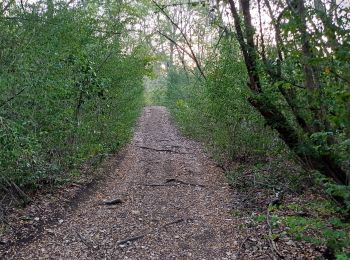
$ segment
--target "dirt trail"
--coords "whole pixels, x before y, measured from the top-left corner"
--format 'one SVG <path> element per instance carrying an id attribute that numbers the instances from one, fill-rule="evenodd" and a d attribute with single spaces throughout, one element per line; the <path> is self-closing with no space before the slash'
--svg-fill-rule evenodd
<path id="1" fill-rule="evenodd" d="M 24 246 L 14 247 L 6 255 L 6 259 L 151 259 L 234 259 L 239 247 L 239 242 L 235 241 L 236 222 L 229 214 L 231 205 L 232 195 L 223 174 L 203 152 L 200 145 L 181 136 L 169 120 L 169 114 L 164 107 L 145 107 L 132 142 L 127 149 L 125 158 L 111 177 L 88 198 L 82 201 L 75 210 L 67 214 L 65 218 L 46 228 L 41 237 Z M 100 205 L 103 200 L 122 199 L 123 203 L 112 205 Z"/>

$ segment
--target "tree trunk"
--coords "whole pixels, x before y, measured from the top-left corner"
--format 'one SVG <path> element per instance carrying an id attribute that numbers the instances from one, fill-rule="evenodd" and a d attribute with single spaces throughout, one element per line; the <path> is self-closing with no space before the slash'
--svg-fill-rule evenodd
<path id="1" fill-rule="evenodd" d="M 261 88 L 261 84 L 259 76 L 259 72 L 256 66 L 256 60 L 255 47 L 253 39 L 253 33 L 249 5 L 249 0 L 242 0 L 241 3 L 243 9 L 244 23 L 246 30 L 246 36 L 244 37 L 239 16 L 233 0 L 229 0 L 230 5 L 235 25 L 238 41 L 242 50 L 249 78 L 248 86 L 252 91 L 254 93 L 248 100 L 253 107 L 257 109 L 264 118 L 269 126 L 277 131 L 280 137 L 286 144 L 302 161 L 305 167 L 315 169 L 319 171 L 323 174 L 334 179 L 338 183 L 343 184 L 347 184 L 348 181 L 346 172 L 342 170 L 336 160 L 329 155 L 305 154 L 300 148 L 307 145 L 299 135 L 297 130 L 291 125 L 283 114 L 264 94 Z"/>

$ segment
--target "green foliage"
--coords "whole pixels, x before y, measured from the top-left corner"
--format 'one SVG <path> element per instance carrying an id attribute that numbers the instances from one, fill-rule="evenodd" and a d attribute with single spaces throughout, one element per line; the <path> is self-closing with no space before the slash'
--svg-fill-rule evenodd
<path id="1" fill-rule="evenodd" d="M 255 217 L 255 221 L 260 222 L 265 222 L 266 220 L 266 215 L 258 215 Z"/>
<path id="2" fill-rule="evenodd" d="M 349 78 L 349 61 L 348 57 L 349 49 L 349 18 L 346 14 L 349 9 L 348 5 L 342 5 L 330 7 L 334 11 L 319 10 L 309 3 L 305 2 L 305 15 L 297 15 L 287 8 L 286 13 L 282 14 L 281 39 L 283 46 L 282 52 L 285 56 L 281 62 L 281 78 L 274 76 L 267 72 L 266 64 L 264 70 L 261 74 L 267 74 L 268 83 L 264 88 L 269 89 L 278 89 L 281 85 L 292 100 L 292 105 L 280 107 L 290 120 L 295 120 L 296 113 L 306 121 L 307 129 L 301 128 L 295 121 L 293 125 L 298 131 L 303 132 L 299 149 L 306 155 L 310 155 L 315 158 L 324 156 L 328 156 L 341 166 L 345 172 L 349 173 L 349 166 L 350 150 L 346 144 L 349 137 Z M 268 57 L 274 57 L 277 49 L 269 46 Z M 279 104 L 283 99 L 279 98 L 272 101 Z M 303 32 L 303 26 L 308 26 L 308 32 Z M 327 175 L 326 171 L 319 169 L 322 173 Z M 312 20 L 312 25 L 305 24 Z M 314 76 L 314 82 L 309 81 Z M 343 177 L 343 184 L 347 184 Z M 310 73 L 305 72 L 307 67 Z"/>
<path id="3" fill-rule="evenodd" d="M 0 105 L 0 169 L 1 177 L 14 182 L 22 187 L 33 188 L 62 179 L 65 173 L 75 168 L 90 158 L 116 151 L 128 141 L 135 121 L 143 103 L 143 77 L 151 72 L 149 65 L 153 59 L 145 46 L 122 41 L 127 38 L 126 25 L 136 19 L 128 11 L 131 7 L 122 3 L 110 3 L 103 4 L 94 1 L 71 8 L 63 2 L 54 3 L 53 13 L 40 11 L 44 3 L 27 4 L 25 10 L 14 4 L 7 13 L 0 15 L 0 88 L 1 92 Z M 122 20 L 116 19 L 122 12 L 126 18 Z"/>
<path id="4" fill-rule="evenodd" d="M 148 105 L 165 105 L 166 101 L 167 89 L 167 80 L 166 75 L 160 73 L 156 79 L 152 78 L 146 78 L 144 83 L 145 89 L 144 97 L 145 99 L 145 104 Z"/>
<path id="5" fill-rule="evenodd" d="M 341 221 L 340 219 L 335 217 L 328 220 L 326 220 L 319 218 L 311 218 L 296 216 L 289 216 L 285 217 L 281 217 L 283 223 L 288 229 L 288 234 L 292 235 L 295 239 L 299 240 L 303 240 L 317 245 L 321 245 L 325 246 L 330 250 L 338 257 L 345 256 L 345 255 L 350 256 L 344 250 L 350 246 L 350 225 Z"/>
<path id="6" fill-rule="evenodd" d="M 285 160 L 284 156 L 297 155 L 305 167 L 319 170 L 323 174 L 344 185 L 338 185 L 326 178 L 320 178 L 324 189 L 332 196 L 344 202 L 345 206 L 336 208 L 326 203 L 306 205 L 314 212 L 321 215 L 332 212 L 349 214 L 349 190 L 347 185 L 349 180 L 350 162 L 349 131 L 350 127 L 349 90 L 349 8 L 342 4 L 333 6 L 333 2 L 325 5 L 326 11 L 316 9 L 310 1 L 298 1 L 298 8 L 286 4 L 267 1 L 262 9 L 270 15 L 272 20 L 270 26 L 263 25 L 263 28 L 249 28 L 251 16 L 246 15 L 254 9 L 253 4 L 248 1 L 243 12 L 244 19 L 238 14 L 234 16 L 236 29 L 241 25 L 242 35 L 236 30 L 238 40 L 243 47 L 239 50 L 237 43 L 223 28 L 229 30 L 230 26 L 219 17 L 214 25 L 220 24 L 220 31 L 224 31 L 218 45 L 215 41 L 215 50 L 206 50 L 206 60 L 200 62 L 206 77 L 198 78 L 196 69 L 184 70 L 174 66 L 168 73 L 167 103 L 174 117 L 184 132 L 204 142 L 214 148 L 212 152 L 231 166 L 233 161 L 244 163 L 254 161 L 254 166 L 250 165 L 241 169 L 231 169 L 226 173 L 231 184 L 239 190 L 267 187 L 276 191 L 278 187 L 299 192 L 309 184 L 302 185 L 303 177 L 299 168 L 295 171 L 290 170 L 294 165 L 283 164 L 286 169 L 279 174 L 269 173 L 277 166 L 265 167 L 255 163 L 263 158 L 274 159 L 268 161 Z M 345 248 L 349 248 L 349 226 L 338 219 L 311 217 L 291 216 L 284 219 L 295 237 L 317 244 L 325 245 L 337 254 L 339 259 L 346 257 Z M 288 206 L 288 210 L 298 210 L 304 207 L 297 204 Z M 292 153 L 282 144 L 280 138 L 289 146 Z M 273 7 L 268 13 L 268 2 Z M 253 18 L 253 26 L 259 23 Z M 246 55 L 244 60 L 241 54 L 241 50 Z M 273 34 L 274 41 L 270 41 Z"/>
<path id="7" fill-rule="evenodd" d="M 350 214 L 350 186 L 341 185 L 337 184 L 331 179 L 324 176 L 317 172 L 315 174 L 317 183 L 330 195 L 342 203 L 338 208 L 337 211 L 341 212 L 349 216 Z"/>
<path id="8" fill-rule="evenodd" d="M 228 38 L 223 40 L 219 47 L 219 55 L 213 54 L 208 61 L 206 68 L 207 81 L 200 81 L 195 77 L 180 69 L 173 68 L 168 74 L 168 105 L 172 111 L 175 118 L 184 132 L 200 140 L 204 141 L 213 148 L 222 159 L 224 157 L 230 160 L 235 159 L 243 159 L 256 157 L 261 158 L 270 154 L 276 154 L 285 149 L 282 143 L 278 140 L 273 132 L 269 129 L 265 129 L 263 120 L 258 114 L 250 105 L 247 100 L 249 92 L 245 85 L 247 79 L 246 72 L 236 41 Z"/>
<path id="9" fill-rule="evenodd" d="M 318 246 L 322 246 L 326 247 L 328 251 L 339 259 L 347 259 L 350 257 L 349 253 L 350 243 L 350 224 L 345 220 L 339 218 L 338 210 L 336 204 L 327 200 L 315 200 L 305 204 L 293 203 L 288 204 L 284 207 L 275 208 L 269 208 L 269 212 L 275 212 L 271 219 L 271 224 L 278 233 L 273 234 L 274 237 L 289 235 L 298 241 L 305 241 Z M 256 222 L 261 222 L 266 221 L 266 215 L 260 214 L 255 217 Z M 302 213 L 307 216 L 301 216 Z"/>

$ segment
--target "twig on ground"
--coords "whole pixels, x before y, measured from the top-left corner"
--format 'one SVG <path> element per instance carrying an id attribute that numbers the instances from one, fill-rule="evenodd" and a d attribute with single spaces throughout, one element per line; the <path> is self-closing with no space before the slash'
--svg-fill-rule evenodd
<path id="1" fill-rule="evenodd" d="M 32 201 L 32 199 L 20 188 L 12 181 L 10 181 L 6 179 L 4 179 L 5 183 L 9 186 L 8 187 L 12 188 L 13 191 L 17 194 L 18 198 L 20 198 L 25 205 Z M 7 190 L 11 195 L 14 199 L 15 198 L 10 190 Z M 3 187 L 5 190 L 6 191 L 6 187 Z M 18 201 L 17 198 L 16 200 Z"/>
<path id="2" fill-rule="evenodd" d="M 171 178 L 173 179 L 168 179 L 164 182 L 166 183 L 156 184 L 140 184 L 143 186 L 157 187 L 164 186 L 176 186 L 180 184 L 185 185 L 201 187 L 205 187 L 205 185 L 195 183 L 185 182 L 177 179 Z M 170 184 L 173 183 L 175 184 Z"/>
<path id="3" fill-rule="evenodd" d="M 241 253 L 241 251 L 243 248 L 243 246 L 248 239 L 250 238 L 248 237 L 246 237 L 241 243 L 237 252 L 237 257 L 239 257 Z"/>
<path id="4" fill-rule="evenodd" d="M 270 220 L 269 207 L 267 208 L 266 219 L 268 227 L 269 239 L 269 240 L 272 252 L 273 258 L 274 259 L 279 259 L 284 258 L 282 254 L 280 253 L 274 240 L 273 241 L 272 232 L 272 226 Z M 270 202 L 269 206 L 273 205 Z"/>
<path id="5" fill-rule="evenodd" d="M 135 241 L 142 238 L 151 233 L 152 232 L 149 232 L 139 235 L 128 238 L 117 242 L 117 245 L 121 245 L 126 244 L 126 243 Z"/>
<path id="6" fill-rule="evenodd" d="M 87 247 L 90 249 L 95 249 L 94 246 L 93 242 L 89 241 L 80 234 L 79 232 L 75 231 L 75 232 L 79 238 L 82 243 Z"/>
<path id="7" fill-rule="evenodd" d="M 72 185 L 70 186 L 74 186 L 78 188 L 79 188 L 83 187 L 81 185 L 74 182 L 70 184 Z"/>
<path id="8" fill-rule="evenodd" d="M 172 179 L 168 179 L 167 178 L 166 183 L 170 183 L 173 182 L 181 184 L 186 185 L 194 186 L 205 187 L 205 185 L 194 183 L 185 182 L 174 178 L 170 178 Z"/>
<path id="9" fill-rule="evenodd" d="M 165 224 L 160 228 L 162 228 L 175 224 L 180 223 L 186 220 L 182 218 Z"/>
<path id="10" fill-rule="evenodd" d="M 169 149 L 161 149 L 155 148 L 144 146 L 135 146 L 142 149 L 144 149 L 151 150 L 161 152 L 166 152 L 180 154 L 191 154 L 189 153 L 176 151 Z"/>
<path id="11" fill-rule="evenodd" d="M 218 164 L 215 165 L 224 171 L 222 172 L 226 172 L 229 170 L 223 165 L 218 163 Z"/>
<path id="12" fill-rule="evenodd" d="M 155 229 L 155 230 L 148 231 L 141 234 L 124 239 L 117 242 L 117 245 L 123 245 L 128 243 L 131 242 L 141 239 L 150 234 L 162 228 L 164 228 L 171 225 L 183 222 L 184 221 L 186 221 L 182 218 L 165 224 L 160 227 Z"/>
<path id="13" fill-rule="evenodd" d="M 122 199 L 118 198 L 116 199 L 115 199 L 107 201 L 103 201 L 98 204 L 100 205 L 113 205 L 125 203 L 124 202 Z"/>
<path id="14" fill-rule="evenodd" d="M 9 225 L 9 224 L 5 217 L 5 213 L 4 215 L 2 208 L 1 210 L 0 219 L 0 224 L 3 224 L 1 223 L 8 225 Z"/>

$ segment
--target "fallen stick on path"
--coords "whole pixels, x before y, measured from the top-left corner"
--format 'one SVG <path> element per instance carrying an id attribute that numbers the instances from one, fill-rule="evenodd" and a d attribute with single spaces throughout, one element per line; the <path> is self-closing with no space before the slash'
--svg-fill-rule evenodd
<path id="1" fill-rule="evenodd" d="M 123 245 L 129 243 L 127 242 L 132 242 L 143 238 L 148 235 L 162 228 L 164 228 L 171 225 L 183 222 L 184 221 L 186 221 L 182 218 L 165 224 L 158 228 L 157 228 L 154 230 L 149 231 L 139 235 L 134 236 L 121 240 L 117 242 L 117 245 Z"/>
<path id="2" fill-rule="evenodd" d="M 189 154 L 191 153 L 181 152 L 176 151 L 169 149 L 160 149 L 144 146 L 135 146 L 142 149 L 153 150 L 153 151 L 166 152 L 180 154 Z"/>
<path id="3" fill-rule="evenodd" d="M 152 232 L 150 232 L 136 236 L 131 237 L 117 242 L 117 245 L 121 245 L 126 244 L 126 243 L 135 241 L 142 238 L 151 233 Z"/>
<path id="4" fill-rule="evenodd" d="M 201 187 L 205 187 L 205 185 L 194 183 L 185 182 L 180 180 L 174 179 L 168 179 L 164 182 L 166 183 L 156 184 L 141 184 L 139 185 L 146 186 L 154 187 L 165 186 L 178 186 L 179 184 L 193 186 Z"/>
<path id="5" fill-rule="evenodd" d="M 184 221 L 185 221 L 182 217 L 181 219 L 175 220 L 175 221 L 164 224 L 161 228 L 162 228 L 175 224 L 180 223 Z"/>
<path id="6" fill-rule="evenodd" d="M 169 179 L 168 180 L 167 178 L 166 183 L 170 183 L 173 182 L 181 184 L 186 185 L 194 186 L 205 187 L 205 185 L 194 183 L 184 182 L 184 181 L 173 178 Z"/>
<path id="7" fill-rule="evenodd" d="M 97 249 L 95 248 L 94 247 L 94 243 L 90 241 L 89 241 L 80 234 L 79 232 L 75 231 L 75 233 L 76 233 L 80 240 L 87 248 L 92 249 Z"/>
<path id="8" fill-rule="evenodd" d="M 115 199 L 107 201 L 103 201 L 98 204 L 100 205 L 111 205 L 122 204 L 124 201 L 122 199 L 116 198 L 118 199 Z"/>

